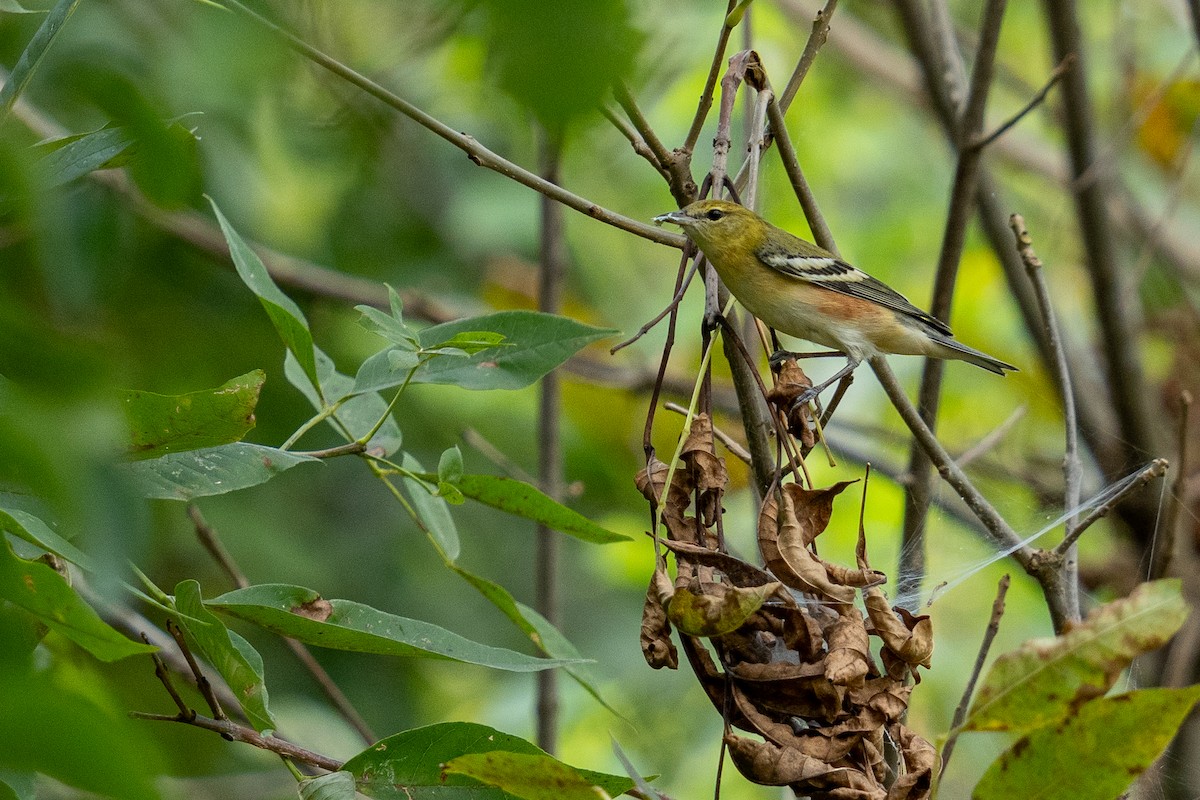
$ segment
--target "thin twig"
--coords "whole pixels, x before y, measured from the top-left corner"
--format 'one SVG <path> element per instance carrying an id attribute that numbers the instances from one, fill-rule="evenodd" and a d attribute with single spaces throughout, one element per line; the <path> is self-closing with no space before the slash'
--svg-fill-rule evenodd
<path id="1" fill-rule="evenodd" d="M 1158 458 L 1154 460 L 1117 494 L 1108 501 L 1094 510 L 1079 523 L 1077 527 L 1066 536 L 1054 550 L 1054 554 L 1060 556 L 1076 544 L 1079 538 L 1089 527 L 1112 511 L 1119 504 L 1131 494 L 1142 487 L 1151 480 L 1162 476 L 1168 470 L 1169 462 L 1163 458 Z"/>
<path id="2" fill-rule="evenodd" d="M 827 41 L 833 14 L 838 4 L 838 0 L 827 0 L 825 6 L 818 11 L 812 25 L 812 30 L 799 60 L 779 100 L 782 111 L 786 111 L 790 106 L 801 85 L 821 48 Z"/>
<path id="3" fill-rule="evenodd" d="M 772 100 L 768 107 L 767 111 L 771 126 L 771 131 L 777 143 L 779 153 L 789 180 L 808 221 L 816 244 L 834 254 L 839 256 L 834 239 L 820 211 L 815 197 L 803 174 L 784 119 L 784 108 L 781 103 Z"/>
<path id="4" fill-rule="evenodd" d="M 224 720 L 228 719 L 207 678 L 200 669 L 192 653 L 181 628 L 170 619 L 166 624 L 167 631 L 174 639 L 185 659 L 201 694 L 214 717 L 218 720 Z"/>
<path id="5" fill-rule="evenodd" d="M 649 123 L 626 85 L 619 83 L 614 88 L 614 96 L 658 164 L 660 173 L 666 177 L 673 197 L 681 207 L 695 199 L 697 188 L 691 173 L 690 158 L 685 155 L 672 153 L 666 148 Z"/>
<path id="6" fill-rule="evenodd" d="M 471 135 L 457 131 L 379 84 L 309 44 L 279 25 L 256 12 L 237 0 L 223 0 L 223 5 L 252 20 L 283 39 L 289 46 L 314 63 L 352 84 L 391 108 L 401 113 L 462 150 L 473 163 L 499 173 L 583 214 L 654 242 L 681 249 L 685 246 L 686 238 L 606 209 L 545 179 L 490 150 Z"/>
<path id="7" fill-rule="evenodd" d="M 1064 424 L 1066 440 L 1063 467 L 1065 490 L 1064 505 L 1067 510 L 1077 509 L 1081 503 L 1082 467 L 1078 449 L 1078 426 L 1072 381 L 1059 327 L 1042 270 L 1042 263 L 1033 249 L 1031 239 L 1022 216 L 1014 213 L 1010 218 L 1010 226 L 1015 236 L 1017 249 L 1033 285 L 1054 359 L 1057 382 L 1061 388 L 1064 410 Z M 1078 557 L 1074 548 L 1062 550 L 1064 572 L 1063 576 L 1076 622 L 1080 619 L 1078 587 Z M 1073 514 L 1066 520 L 1065 535 L 1070 537 L 1078 520 L 1077 514 Z"/>
<path id="8" fill-rule="evenodd" d="M 545 313 L 556 314 L 561 313 L 563 290 L 568 265 L 562 206 L 543 196 L 540 206 L 538 310 Z M 538 484 L 544 494 L 557 501 L 562 499 L 564 482 L 561 437 L 561 385 L 559 373 L 552 371 L 541 380 L 538 419 Z M 561 629 L 562 617 L 559 580 L 561 540 L 557 533 L 540 522 L 536 528 L 534 575 L 536 609 L 555 629 Z M 559 670 L 544 670 L 537 674 L 536 739 L 539 747 L 551 754 L 557 752 L 560 708 Z M 541 131 L 539 160 L 543 177 L 552 184 L 558 182 L 561 157 L 561 144 L 547 132 Z M 632 98 L 627 98 L 633 108 Z"/>
<path id="9" fill-rule="evenodd" d="M 603 116 L 629 141 L 635 153 L 643 158 L 665 178 L 669 178 L 669 174 L 659 161 L 644 139 L 632 126 L 628 121 L 607 105 L 603 105 L 600 110 Z"/>
<path id="10" fill-rule="evenodd" d="M 378 738 L 353 704 L 318 661 L 305 644 L 289 637 L 282 637 L 284 642 L 310 674 L 338 713 L 347 723 L 351 725 L 367 744 L 374 743 Z M 221 541 L 217 532 L 203 518 L 198 508 L 193 504 L 189 504 L 187 509 L 195 527 L 198 537 L 206 549 L 238 589 L 249 587 L 250 582 Z M 193 667 L 193 672 L 199 678 L 204 677 Z M 190 664 L 194 664 L 189 653 L 185 650 Z M 220 719 L 223 714 L 213 713 Z"/>
<path id="11" fill-rule="evenodd" d="M 1069 69 L 1074 65 L 1074 57 L 1071 53 L 1067 55 L 1051 73 L 1047 81 L 1025 106 L 990 133 L 970 143 L 970 147 L 976 149 L 985 149 L 1013 127 L 1037 107 L 1044 102 L 1049 92 Z"/>
<path id="12" fill-rule="evenodd" d="M 700 263 L 700 258 L 693 259 L 693 261 L 677 291 L 671 301 L 664 309 L 643 325 L 639 329 L 634 335 L 612 347 L 609 352 L 613 355 L 622 349 L 634 343 L 644 336 L 666 316 L 677 310 L 679 304 L 682 300 L 695 274 Z"/>
<path id="13" fill-rule="evenodd" d="M 732 31 L 728 16 L 736 4 L 736 0 L 729 0 L 713 57 L 693 120 L 680 151 L 689 159 L 694 150 L 713 102 L 713 95 L 721 68 L 727 44 Z"/>
<path id="14" fill-rule="evenodd" d="M 345 444 L 323 449 L 311 451 L 292 451 L 297 455 L 320 459 L 333 458 L 346 455 L 357 455 L 366 452 L 367 448 L 367 444 L 358 442 L 350 442 Z"/>
<path id="15" fill-rule="evenodd" d="M 223 570 L 237 588 L 245 588 L 251 584 L 227 550 L 214 530 L 203 517 L 197 506 L 191 502 L 187 506 L 187 513 L 193 523 L 197 537 L 213 559 Z"/>
<path id="16" fill-rule="evenodd" d="M 302 748 L 287 741 L 274 736 L 264 736 L 253 729 L 233 722 L 227 719 L 214 719 L 198 715 L 192 718 L 131 711 L 129 717 L 145 720 L 182 723 L 218 733 L 225 739 L 246 743 L 277 754 L 295 762 L 311 765 L 331 772 L 340 770 L 344 763 L 321 754 Z"/>
<path id="17" fill-rule="evenodd" d="M 174 703 L 179 710 L 180 716 L 189 720 L 195 718 L 196 712 L 187 705 L 174 686 L 170 677 L 170 673 L 163 660 L 156 651 L 151 654 L 155 669 L 155 675 L 163 685 Z M 139 633 L 143 642 L 150 646 L 151 641 L 144 631 Z"/>
<path id="18" fill-rule="evenodd" d="M 954 750 L 960 732 L 960 727 L 964 722 L 976 684 L 981 674 L 993 641 L 998 632 L 999 625 L 1005 610 L 1005 598 L 1011 582 L 1010 576 L 1006 574 L 999 580 L 990 618 L 981 643 L 973 668 L 954 716 L 941 755 L 941 765 L 939 776 L 943 774 Z"/>
<path id="19" fill-rule="evenodd" d="M 1161 534 L 1154 546 L 1150 578 L 1155 579 L 1168 576 L 1175 552 L 1178 524 L 1181 513 L 1186 501 L 1185 496 L 1187 491 L 1186 484 L 1189 468 L 1189 434 L 1190 410 L 1193 400 L 1191 393 L 1183 389 L 1180 394 L 1180 409 L 1177 430 L 1177 467 L 1171 486 L 1167 508 L 1160 528 Z"/>
<path id="20" fill-rule="evenodd" d="M 944 479 L 959 495 L 983 525 L 989 539 L 1000 548 L 1018 547 L 1022 539 L 1008 524 L 970 481 L 949 455 L 923 420 L 906 394 L 883 356 L 875 356 L 869 362 L 891 402 Z M 1023 566 L 1029 564 L 1033 551 L 1025 546 L 1015 550 L 1014 555 Z"/>

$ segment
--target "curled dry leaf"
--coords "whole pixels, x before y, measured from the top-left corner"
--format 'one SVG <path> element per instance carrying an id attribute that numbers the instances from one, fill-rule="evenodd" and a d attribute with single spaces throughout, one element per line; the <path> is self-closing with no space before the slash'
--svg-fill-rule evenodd
<path id="1" fill-rule="evenodd" d="M 889 725 L 888 732 L 900 753 L 906 770 L 896 780 L 887 794 L 887 800 L 925 800 L 930 796 L 932 779 L 935 770 L 939 768 L 939 757 L 933 745 L 917 734 L 898 722 Z"/>
<path id="2" fill-rule="evenodd" d="M 795 359 L 787 358 L 778 363 L 776 384 L 767 392 L 767 401 L 785 416 L 789 432 L 798 439 L 806 450 L 815 446 L 817 435 L 808 404 L 797 406 L 796 401 L 804 392 L 813 387 L 813 383 L 799 366 Z"/>
<path id="3" fill-rule="evenodd" d="M 902 661 L 912 667 L 921 666 L 929 668 L 933 647 L 932 623 L 928 615 L 915 615 L 900 606 L 893 610 L 885 595 L 879 589 L 875 588 L 864 592 L 865 605 L 876 634 L 883 640 L 884 646 Z"/>
<path id="4" fill-rule="evenodd" d="M 765 664 L 740 664 L 729 669 L 739 689 L 755 706 L 784 717 L 794 717 L 807 720 L 834 720 L 842 711 L 846 688 L 832 684 L 825 675 L 823 664 L 795 664 L 777 662 Z"/>
<path id="5" fill-rule="evenodd" d="M 871 669 L 872 663 L 869 639 L 861 613 L 853 606 L 841 607 L 842 616 L 824 631 L 829 650 L 825 663 L 826 675 L 832 683 L 850 687 L 860 685 Z"/>
<path id="6" fill-rule="evenodd" d="M 665 565 L 660 561 L 649 584 L 643 610 L 640 639 L 642 653 L 647 663 L 654 669 L 665 667 L 672 669 L 678 669 L 678 653 L 671 639 L 671 629 L 662 599 L 662 584 L 665 579 L 668 598 L 671 587 L 670 581 L 666 574 Z"/>
<path id="7" fill-rule="evenodd" d="M 793 484 L 786 484 L 781 491 L 769 493 L 760 512 L 758 528 L 758 543 L 765 562 L 774 575 L 787 586 L 833 602 L 852 604 L 857 594 L 854 588 L 836 583 L 831 577 L 824 561 L 810 551 L 808 546 L 828 523 L 833 499 L 847 484 L 839 484 L 824 492 L 822 498 L 816 501 L 817 506 L 828 504 L 824 513 L 811 502 L 813 493 Z M 796 498 L 799 494 L 803 496 L 804 509 L 803 520 L 798 515 Z"/>
<path id="8" fill-rule="evenodd" d="M 727 733 L 725 740 L 733 763 L 746 778 L 758 783 L 777 786 L 791 786 L 798 791 L 811 793 L 817 790 L 824 792 L 824 797 L 852 800 L 885 800 L 887 793 L 878 783 L 851 767 L 830 764 L 795 751 L 779 747 L 769 742 L 759 742 Z"/>
<path id="9" fill-rule="evenodd" d="M 716 455 L 712 424 L 708 414 L 700 413 L 693 418 L 689 434 L 683 445 L 680 456 L 687 467 L 697 492 L 696 499 L 699 514 L 705 528 L 714 525 L 721 510 L 721 500 L 729 479 L 724 460 Z"/>
<path id="10" fill-rule="evenodd" d="M 762 569 L 721 551 L 700 546 L 687 542 L 670 540 L 662 543 L 674 553 L 679 562 L 692 562 L 697 565 L 712 567 L 721 572 L 733 585 L 743 587 L 758 586 L 775 581 L 774 577 Z"/>

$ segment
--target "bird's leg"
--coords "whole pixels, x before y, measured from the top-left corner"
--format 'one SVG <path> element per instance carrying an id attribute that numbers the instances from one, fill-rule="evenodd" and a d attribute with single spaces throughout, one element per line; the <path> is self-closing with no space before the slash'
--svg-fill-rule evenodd
<path id="1" fill-rule="evenodd" d="M 830 386 L 851 374 L 860 362 L 860 360 L 848 357 L 846 365 L 840 370 L 828 379 L 820 384 L 809 388 L 802 393 L 793 403 L 789 412 L 797 407 L 805 405 L 815 398 L 823 391 Z"/>

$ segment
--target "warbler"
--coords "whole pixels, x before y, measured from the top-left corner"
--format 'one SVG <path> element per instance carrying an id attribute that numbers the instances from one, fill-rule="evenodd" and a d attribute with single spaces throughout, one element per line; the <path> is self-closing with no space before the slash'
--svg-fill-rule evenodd
<path id="1" fill-rule="evenodd" d="M 805 393 L 804 402 L 853 370 L 862 360 L 881 354 L 925 355 L 936 358 L 962 360 L 1001 375 L 1018 368 L 958 342 L 946 324 L 918 308 L 893 289 L 827 251 L 773 225 L 749 209 L 727 200 L 701 200 L 675 211 L 655 217 L 654 222 L 678 224 L 709 261 L 737 300 L 751 313 L 776 330 L 842 352 L 849 363 L 829 380 Z"/>

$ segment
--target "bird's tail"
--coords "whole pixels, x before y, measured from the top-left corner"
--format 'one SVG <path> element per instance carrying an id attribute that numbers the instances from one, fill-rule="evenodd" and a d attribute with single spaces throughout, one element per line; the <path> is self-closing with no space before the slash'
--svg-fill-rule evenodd
<path id="1" fill-rule="evenodd" d="M 937 335 L 931 337 L 942 347 L 946 350 L 944 357 L 964 361 L 1003 376 L 1008 371 L 1018 371 L 1017 367 L 1002 361 L 965 345 L 950 337 Z"/>

